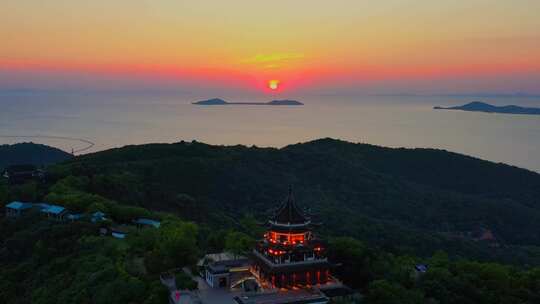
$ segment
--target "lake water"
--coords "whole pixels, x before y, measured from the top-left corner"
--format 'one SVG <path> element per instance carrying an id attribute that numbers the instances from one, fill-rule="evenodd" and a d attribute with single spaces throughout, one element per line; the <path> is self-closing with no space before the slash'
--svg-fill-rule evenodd
<path id="1" fill-rule="evenodd" d="M 214 96 L 148 95 L 112 95 L 38 94 L 26 95 L 0 96 L 0 143 L 31 141 L 52 145 L 67 151 L 85 149 L 89 144 L 75 139 L 83 139 L 96 143 L 86 153 L 125 145 L 158 142 L 174 142 L 182 140 L 196 140 L 213 144 L 237 144 L 280 147 L 323 137 L 330 137 L 353 141 L 393 147 L 422 147 L 439 148 L 466 154 L 497 162 L 502 162 L 540 172 L 540 116 L 491 114 L 456 111 L 432 110 L 435 105 L 450 106 L 471 102 L 473 98 L 439 97 L 379 97 L 321 96 L 296 97 L 306 106 L 191 106 L 192 101 Z M 527 106 L 540 106 L 540 99 L 528 98 L 490 98 L 483 101 L 499 105 L 516 104 Z M 267 101 L 272 98 L 256 98 L 249 101 Z M 241 98 L 229 98 L 235 101 L 248 101 Z"/>

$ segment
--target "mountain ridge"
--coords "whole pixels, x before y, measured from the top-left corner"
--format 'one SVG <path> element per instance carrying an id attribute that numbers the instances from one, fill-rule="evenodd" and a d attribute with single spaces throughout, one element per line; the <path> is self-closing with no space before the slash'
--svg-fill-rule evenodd
<path id="1" fill-rule="evenodd" d="M 26 143 L 18 143 L 10 145 L 0 145 L 0 170 L 11 165 L 27 164 L 38 165 L 36 166 L 46 165 L 63 161 L 72 157 L 72 155 L 57 148 L 41 144 L 32 143 L 31 141 Z"/>

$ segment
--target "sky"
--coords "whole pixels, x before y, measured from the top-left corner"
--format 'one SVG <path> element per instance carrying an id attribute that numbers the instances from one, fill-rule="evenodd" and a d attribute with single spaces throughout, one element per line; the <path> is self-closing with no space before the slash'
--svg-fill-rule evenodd
<path id="1" fill-rule="evenodd" d="M 190 92 L 225 91 L 244 93 L 287 94 L 313 92 L 324 94 L 436 94 L 515 93 L 540 94 L 540 0 L 390 0 L 378 1 L 356 0 L 274 0 L 270 1 L 236 0 L 219 1 L 157 0 L 93 0 L 2 0 L 0 12 L 0 90 L 32 89 L 55 90 L 169 90 Z"/>

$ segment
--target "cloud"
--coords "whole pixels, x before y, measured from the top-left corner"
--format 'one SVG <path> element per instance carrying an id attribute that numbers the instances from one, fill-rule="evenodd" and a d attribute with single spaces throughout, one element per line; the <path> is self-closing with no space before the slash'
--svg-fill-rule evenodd
<path id="1" fill-rule="evenodd" d="M 268 54 L 257 54 L 249 58 L 243 60 L 244 63 L 255 64 L 263 64 L 265 68 L 275 68 L 279 67 L 283 63 L 297 60 L 302 59 L 305 57 L 303 53 L 270 53 Z"/>

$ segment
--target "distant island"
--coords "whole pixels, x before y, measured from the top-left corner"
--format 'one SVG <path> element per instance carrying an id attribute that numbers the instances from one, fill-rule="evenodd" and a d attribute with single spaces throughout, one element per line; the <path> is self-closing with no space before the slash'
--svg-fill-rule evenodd
<path id="1" fill-rule="evenodd" d="M 461 106 L 449 107 L 441 107 L 437 106 L 433 109 L 440 110 L 457 110 L 477 112 L 493 113 L 512 114 L 540 115 L 540 108 L 522 107 L 514 105 L 500 106 L 496 106 L 486 103 L 478 101 L 475 101 Z"/>
<path id="2" fill-rule="evenodd" d="M 194 102 L 191 104 L 200 105 L 264 105 L 279 106 L 283 105 L 292 106 L 297 106 L 302 105 L 304 104 L 300 102 L 295 100 L 273 100 L 269 102 L 229 102 L 219 98 L 214 98 L 212 99 L 204 100 L 202 101 Z"/>

